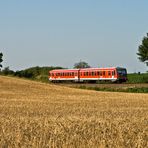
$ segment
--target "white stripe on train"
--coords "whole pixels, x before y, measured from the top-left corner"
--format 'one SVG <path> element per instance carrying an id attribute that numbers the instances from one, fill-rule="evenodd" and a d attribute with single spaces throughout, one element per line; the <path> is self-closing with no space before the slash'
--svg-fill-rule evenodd
<path id="1" fill-rule="evenodd" d="M 49 78 L 49 81 L 68 81 L 66 80 L 74 81 L 78 81 L 78 80 L 82 81 L 89 80 L 108 80 L 115 81 L 118 79 L 116 78 L 79 78 L 81 79 L 75 78 Z"/>

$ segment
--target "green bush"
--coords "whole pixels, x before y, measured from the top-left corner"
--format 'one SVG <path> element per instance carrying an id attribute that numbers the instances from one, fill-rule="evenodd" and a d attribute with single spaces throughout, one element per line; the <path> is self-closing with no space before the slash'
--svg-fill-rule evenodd
<path id="1" fill-rule="evenodd" d="M 14 75 L 15 72 L 14 71 L 9 69 L 9 67 L 5 67 L 4 69 L 0 71 L 0 74 L 3 75 Z"/>
<path id="2" fill-rule="evenodd" d="M 22 77 L 32 79 L 40 80 L 44 82 L 48 82 L 48 74 L 50 70 L 57 69 L 62 69 L 62 67 L 41 67 L 38 66 L 30 68 L 24 70 L 18 71 L 16 71 L 14 75 L 20 77 Z"/>

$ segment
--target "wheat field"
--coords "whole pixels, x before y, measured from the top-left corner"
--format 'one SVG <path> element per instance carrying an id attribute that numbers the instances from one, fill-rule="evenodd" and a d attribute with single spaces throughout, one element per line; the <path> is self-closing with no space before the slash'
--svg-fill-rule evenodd
<path id="1" fill-rule="evenodd" d="M 144 148 L 148 147 L 148 94 L 121 93 L 111 92 L 98 92 L 87 90 L 82 90 L 49 84 L 45 84 L 38 82 L 15 78 L 0 76 L 0 147 L 5 148 L 78 148 L 126 148 Z"/>

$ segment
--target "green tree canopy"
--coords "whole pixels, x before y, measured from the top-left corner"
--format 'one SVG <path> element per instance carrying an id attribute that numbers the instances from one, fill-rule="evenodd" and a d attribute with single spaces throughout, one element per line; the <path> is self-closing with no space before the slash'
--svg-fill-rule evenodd
<path id="1" fill-rule="evenodd" d="M 148 67 L 148 34 L 147 32 L 147 36 L 143 38 L 142 42 L 143 43 L 139 46 L 137 55 L 139 56 L 138 59 L 142 62 L 144 62 Z"/>
<path id="2" fill-rule="evenodd" d="M 1 62 L 3 61 L 2 56 L 3 58 L 3 54 L 1 52 L 0 55 L 0 67 L 2 67 Z"/>
<path id="3" fill-rule="evenodd" d="M 74 64 L 74 68 L 90 68 L 91 66 L 87 63 L 83 61 L 81 61 L 79 62 Z"/>

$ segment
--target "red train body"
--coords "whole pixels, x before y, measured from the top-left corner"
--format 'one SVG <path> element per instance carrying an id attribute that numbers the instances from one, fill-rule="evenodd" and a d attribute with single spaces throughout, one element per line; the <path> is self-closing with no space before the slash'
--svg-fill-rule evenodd
<path id="1" fill-rule="evenodd" d="M 49 81 L 56 82 L 68 81 L 79 82 L 95 82 L 101 80 L 99 81 L 105 80 L 103 81 L 108 81 L 117 82 L 115 81 L 122 82 L 126 82 L 127 80 L 127 72 L 125 68 L 117 67 L 113 67 L 109 68 L 94 68 L 76 69 L 61 69 L 53 70 L 49 71 Z"/>

